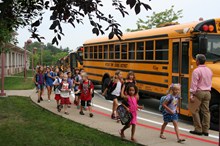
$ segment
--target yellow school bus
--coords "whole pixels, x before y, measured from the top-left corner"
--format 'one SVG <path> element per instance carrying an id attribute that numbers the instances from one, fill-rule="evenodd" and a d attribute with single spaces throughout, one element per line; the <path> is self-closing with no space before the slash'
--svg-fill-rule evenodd
<path id="1" fill-rule="evenodd" d="M 112 76 L 116 70 L 120 69 L 125 77 L 130 70 L 135 72 L 138 85 L 141 94 L 147 95 L 153 97 L 158 98 L 166 94 L 168 88 L 171 83 L 181 83 L 181 94 L 182 98 L 180 108 L 180 114 L 190 116 L 190 112 L 188 108 L 188 104 L 190 95 L 189 91 L 191 82 L 191 75 L 196 66 L 195 56 L 199 53 L 205 54 L 207 58 L 207 66 L 213 71 L 212 96 L 210 105 L 211 117 L 211 127 L 217 130 L 219 122 L 219 111 L 220 89 L 220 18 L 175 25 L 147 30 L 144 31 L 132 32 L 124 34 L 121 41 L 116 37 L 110 40 L 106 37 L 102 37 L 88 40 L 84 43 L 84 60 L 83 62 L 85 71 L 89 74 L 91 80 L 95 82 L 101 83 L 104 74 L 109 72 Z"/>
<path id="2" fill-rule="evenodd" d="M 66 56 L 58 60 L 57 65 L 62 69 L 66 71 L 66 70 L 71 69 L 72 72 L 74 68 L 77 68 L 82 69 L 83 67 L 83 47 L 81 46 L 79 47 L 77 47 L 77 49 L 71 52 Z"/>

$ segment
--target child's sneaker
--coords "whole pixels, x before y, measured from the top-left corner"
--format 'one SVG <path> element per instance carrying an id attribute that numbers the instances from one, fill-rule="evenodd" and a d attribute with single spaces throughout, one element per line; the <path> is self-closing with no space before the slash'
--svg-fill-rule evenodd
<path id="1" fill-rule="evenodd" d="M 40 102 L 39 98 L 37 102 L 40 103 Z"/>
<path id="2" fill-rule="evenodd" d="M 94 115 L 91 113 L 88 115 L 92 118 Z"/>
<path id="3" fill-rule="evenodd" d="M 82 110 L 81 112 L 80 110 L 79 114 L 81 115 L 85 115 Z"/>
<path id="4" fill-rule="evenodd" d="M 44 98 L 40 97 L 40 100 L 43 101 L 43 99 Z"/>
<path id="5" fill-rule="evenodd" d="M 61 111 L 62 107 L 61 105 L 58 105 L 57 109 L 59 113 Z"/>

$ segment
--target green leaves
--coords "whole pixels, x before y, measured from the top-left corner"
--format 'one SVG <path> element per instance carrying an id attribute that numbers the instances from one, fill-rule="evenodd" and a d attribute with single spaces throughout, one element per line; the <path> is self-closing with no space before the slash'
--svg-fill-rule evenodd
<path id="1" fill-rule="evenodd" d="M 53 30 L 54 29 L 60 24 L 58 20 L 57 20 L 53 21 L 53 22 L 49 29 Z"/>
<path id="2" fill-rule="evenodd" d="M 112 30 L 109 33 L 110 38 L 115 35 L 120 39 L 122 34 L 119 28 L 120 27 L 117 22 L 111 14 L 111 8 L 108 13 L 104 13 L 102 8 L 104 0 L 19 0 L 15 1 L 11 0 L 4 0 L 0 5 L 0 22 L 6 19 L 5 24 L 10 32 L 14 30 L 21 26 L 31 26 L 30 30 L 31 34 L 31 37 L 40 41 L 44 38 L 39 35 L 37 30 L 41 23 L 43 18 L 44 10 L 46 9 L 51 12 L 50 20 L 52 24 L 48 24 L 49 30 L 51 30 L 56 34 L 52 40 L 52 44 L 58 44 L 61 39 L 61 35 L 65 35 L 62 30 L 63 23 L 67 23 L 72 25 L 74 29 L 76 24 L 83 24 L 84 18 L 88 16 L 90 23 L 92 27 L 92 32 L 97 36 L 101 34 L 102 35 L 105 33 L 102 27 L 102 23 L 107 23 L 107 27 L 106 31 Z M 141 5 L 143 5 L 147 11 L 151 9 L 149 5 L 141 2 L 141 0 L 126 0 L 126 4 L 132 9 L 134 8 L 135 13 L 139 14 L 141 10 Z M 117 11 L 125 18 L 129 14 L 126 9 L 125 5 L 122 0 L 112 0 L 112 5 L 113 9 Z"/>
<path id="3" fill-rule="evenodd" d="M 154 27 L 163 27 L 165 26 L 178 24 L 178 22 L 175 22 L 179 20 L 179 18 L 182 18 L 182 10 L 174 11 L 174 5 L 173 7 L 172 5 L 170 9 L 167 9 L 161 12 L 155 13 L 157 12 L 153 12 L 152 16 L 146 16 L 146 20 L 140 19 L 138 20 L 136 24 L 137 24 L 137 28 L 135 29 L 127 29 L 126 31 L 130 32 L 143 30 L 150 29 Z M 143 5 L 146 10 L 152 9 L 151 8 L 149 5 L 142 3 L 139 4 Z M 136 14 L 137 13 L 139 13 L 139 7 L 138 2 L 135 7 Z"/>
<path id="4" fill-rule="evenodd" d="M 137 3 L 135 7 L 135 13 L 138 14 L 140 13 L 140 8 L 141 4 L 139 3 Z"/>

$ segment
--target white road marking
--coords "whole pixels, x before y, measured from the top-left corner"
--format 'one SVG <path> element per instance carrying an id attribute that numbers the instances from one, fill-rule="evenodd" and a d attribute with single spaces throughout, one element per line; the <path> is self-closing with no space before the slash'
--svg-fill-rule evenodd
<path id="1" fill-rule="evenodd" d="M 137 119 L 151 123 L 158 125 L 160 125 L 160 126 L 164 123 L 159 122 L 144 118 L 138 116 Z M 93 106 L 107 111 L 111 112 L 112 110 L 108 108 L 95 104 L 93 104 Z M 189 132 L 190 130 L 185 128 L 179 127 L 179 130 L 186 132 Z M 214 135 L 210 135 L 209 133 L 209 137 L 216 139 L 219 139 L 219 136 Z M 174 126 L 169 124 L 168 123 L 167 127 L 174 128 Z"/>

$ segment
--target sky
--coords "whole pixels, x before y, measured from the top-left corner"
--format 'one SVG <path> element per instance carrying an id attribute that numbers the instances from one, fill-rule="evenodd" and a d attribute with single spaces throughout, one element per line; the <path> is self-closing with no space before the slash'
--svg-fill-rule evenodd
<path id="1" fill-rule="evenodd" d="M 128 8 L 129 15 L 124 18 L 121 15 L 119 11 L 115 11 L 113 6 L 111 6 L 112 0 L 103 0 L 104 7 L 100 9 L 108 16 L 109 13 L 114 16 L 114 17 L 121 25 L 121 29 L 124 33 L 127 28 L 136 28 L 136 21 L 140 18 L 144 20 L 146 19 L 146 16 L 151 16 L 153 12 L 160 12 L 174 5 L 174 11 L 183 10 L 183 18 L 179 19 L 179 23 L 185 23 L 194 21 L 198 21 L 201 16 L 204 20 L 214 18 L 220 18 L 219 11 L 219 0 L 208 0 L 210 1 L 204 0 L 150 0 L 152 1 L 144 0 L 140 0 L 146 3 L 151 6 L 152 10 L 147 11 L 141 6 L 142 10 L 140 14 L 136 15 L 133 9 Z M 64 48 L 69 47 L 71 51 L 77 48 L 77 47 L 82 45 L 86 40 L 97 37 L 96 35 L 92 33 L 92 27 L 89 22 L 88 17 L 84 17 L 84 24 L 76 24 L 76 27 L 74 28 L 69 24 L 63 24 L 63 32 L 65 35 L 59 43 L 58 47 L 62 46 Z M 43 22 L 39 28 L 38 27 L 39 34 L 45 37 L 44 43 L 51 43 L 52 40 L 55 34 L 49 28 L 52 23 L 53 22 L 49 20 L 50 16 L 50 12 L 45 12 Z M 19 33 L 17 37 L 18 41 L 18 46 L 23 47 L 26 40 L 30 38 L 31 34 L 28 30 L 29 26 L 24 28 L 19 28 L 17 32 Z M 106 25 L 105 22 L 101 22 L 105 29 Z M 106 32 L 105 35 L 107 36 L 109 32 Z M 125 2 L 126 4 L 126 0 L 121 0 Z M 38 41 L 33 39 L 32 39 L 32 41 Z"/>

